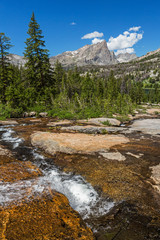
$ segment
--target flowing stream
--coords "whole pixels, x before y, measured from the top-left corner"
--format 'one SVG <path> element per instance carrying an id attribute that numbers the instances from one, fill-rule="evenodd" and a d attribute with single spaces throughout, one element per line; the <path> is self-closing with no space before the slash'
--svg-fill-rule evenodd
<path id="1" fill-rule="evenodd" d="M 19 153 L 22 161 L 31 161 L 43 172 L 43 176 L 35 179 L 25 180 L 20 181 L 13 183 L 8 183 L 0 182 L 0 204 L 4 206 L 14 202 L 20 201 L 25 198 L 29 198 L 33 196 L 40 195 L 48 186 L 52 189 L 57 191 L 65 195 L 68 199 L 72 208 L 79 212 L 84 219 L 92 215 L 96 216 L 100 216 L 105 214 L 114 206 L 114 202 L 107 200 L 102 198 L 98 193 L 83 177 L 79 175 L 75 175 L 71 173 L 66 173 L 62 172 L 59 168 L 54 165 L 53 160 L 46 157 L 39 153 L 37 149 L 25 146 L 24 140 L 18 137 L 15 131 L 11 128 L 14 126 L 6 126 L 8 125 L 0 127 L 1 143 L 7 145 L 12 151 L 15 154 Z"/>

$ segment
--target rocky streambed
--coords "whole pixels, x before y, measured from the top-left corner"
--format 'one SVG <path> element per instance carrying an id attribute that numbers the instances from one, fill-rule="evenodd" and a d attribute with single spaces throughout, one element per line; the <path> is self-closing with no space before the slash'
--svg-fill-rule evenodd
<path id="1" fill-rule="evenodd" d="M 160 239 L 160 119 L 140 119 L 123 126 L 116 120 L 112 121 L 114 126 L 103 126 L 104 119 L 77 122 L 73 121 L 57 121 L 49 118 L 37 119 L 26 118 L 15 121 L 1 122 L 0 133 L 0 217 L 0 239 L 6 240 L 15 239 L 111 239 L 123 240 Z"/>

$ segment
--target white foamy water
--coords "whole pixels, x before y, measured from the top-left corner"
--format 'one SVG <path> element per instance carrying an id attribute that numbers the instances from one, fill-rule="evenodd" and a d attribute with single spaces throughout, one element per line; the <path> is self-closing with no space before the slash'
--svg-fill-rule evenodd
<path id="1" fill-rule="evenodd" d="M 87 218 L 90 214 L 99 215 L 103 215 L 109 211 L 115 204 L 106 200 L 102 200 L 99 195 L 91 185 L 84 180 L 81 176 L 70 173 L 67 174 L 61 171 L 57 167 L 48 164 L 45 157 L 37 152 L 35 148 L 31 152 L 32 158 L 38 167 L 42 165 L 46 167 L 42 171 L 44 176 L 34 179 L 29 180 L 25 180 L 14 183 L 4 183 L 0 182 L 0 205 L 7 205 L 12 202 L 20 201 L 23 199 L 28 199 L 28 201 L 30 197 L 36 196 L 42 194 L 49 186 L 51 190 L 55 190 L 65 195 L 68 199 L 72 208 L 79 212 L 83 217 L 83 218 Z M 11 144 L 13 149 L 18 148 L 23 141 L 23 140 L 17 137 L 14 137 L 15 132 L 11 128 L 7 129 L 3 126 L 0 131 L 7 131 L 2 134 L 2 140 Z M 23 160 L 27 160 L 27 155 L 22 155 Z"/>
<path id="2" fill-rule="evenodd" d="M 23 142 L 23 139 L 17 137 L 13 137 L 14 133 L 15 135 L 15 131 L 14 131 L 10 128 L 8 128 L 6 132 L 2 134 L 1 140 L 9 143 L 13 143 L 12 147 L 13 149 L 17 148 L 20 144 L 21 143 Z M 5 129 L 5 127 L 1 127 L 0 130 L 0 131 L 4 131 Z"/>

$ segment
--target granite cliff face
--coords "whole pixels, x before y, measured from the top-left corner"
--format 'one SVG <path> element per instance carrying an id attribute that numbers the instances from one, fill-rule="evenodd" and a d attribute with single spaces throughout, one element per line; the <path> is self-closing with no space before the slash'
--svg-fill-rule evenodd
<path id="1" fill-rule="evenodd" d="M 90 45 L 86 45 L 83 47 L 75 51 L 71 51 L 65 52 L 56 56 L 50 58 L 51 65 L 53 65 L 55 64 L 57 60 L 61 63 L 63 67 L 71 67 L 77 65 L 77 66 L 94 65 L 107 65 L 119 63 L 118 62 L 113 52 L 111 53 L 108 48 L 107 45 L 106 41 L 105 40 L 99 43 Z"/>

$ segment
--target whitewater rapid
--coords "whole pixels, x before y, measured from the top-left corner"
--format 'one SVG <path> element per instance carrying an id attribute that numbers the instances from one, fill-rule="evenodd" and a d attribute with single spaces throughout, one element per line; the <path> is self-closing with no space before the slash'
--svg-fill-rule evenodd
<path id="1" fill-rule="evenodd" d="M 72 208 L 77 211 L 81 214 L 83 218 L 87 218 L 91 215 L 97 216 L 106 214 L 114 206 L 114 202 L 108 200 L 102 199 L 98 193 L 83 177 L 79 175 L 75 175 L 71 173 L 64 173 L 53 164 L 49 164 L 46 157 L 39 153 L 37 149 L 33 148 L 31 149 L 24 146 L 24 140 L 18 137 L 15 131 L 11 128 L 14 126 L 0 126 L 1 138 L 1 142 L 4 142 L 10 145 L 13 151 L 13 153 L 17 151 L 21 148 L 21 152 L 23 152 L 23 148 L 25 148 L 24 154 L 21 155 L 23 161 L 32 161 L 36 166 L 40 168 L 44 176 L 35 179 L 25 180 L 19 181 L 15 183 L 8 183 L 0 182 L 0 205 L 4 206 L 9 204 L 13 202 L 17 202 L 27 198 L 28 200 L 31 197 L 42 194 L 48 187 L 53 190 L 55 190 L 65 195 L 68 199 Z M 27 150 L 29 154 L 29 158 L 28 160 Z"/>

